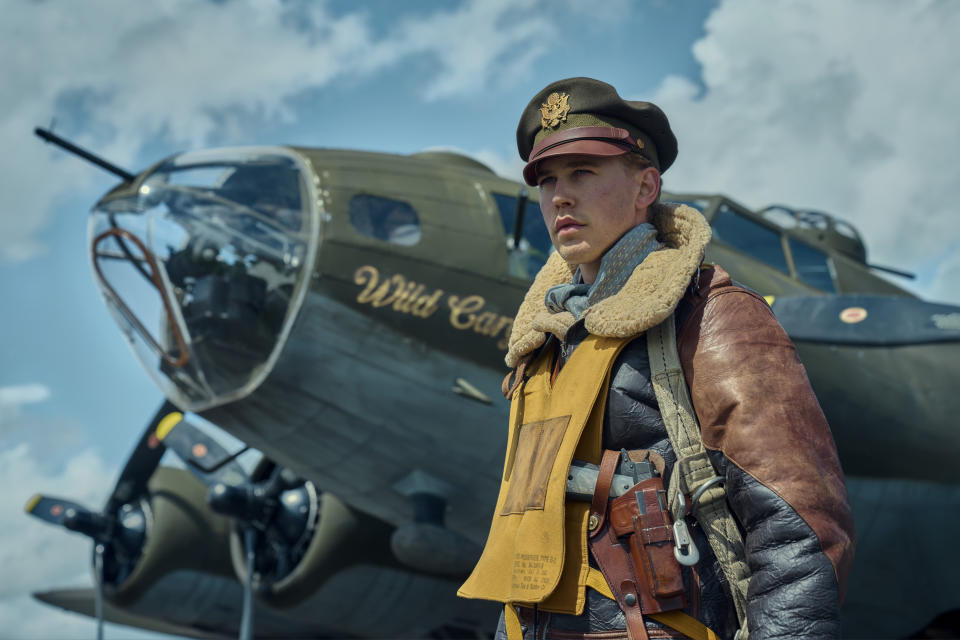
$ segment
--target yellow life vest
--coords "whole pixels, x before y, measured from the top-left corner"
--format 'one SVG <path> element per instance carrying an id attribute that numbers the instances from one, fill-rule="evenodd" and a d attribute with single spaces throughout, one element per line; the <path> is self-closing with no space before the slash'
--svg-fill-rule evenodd
<path id="1" fill-rule="evenodd" d="M 589 335 L 574 351 L 551 386 L 552 351 L 546 349 L 530 367 L 530 378 L 514 395 L 511 405 L 508 444 L 499 496 L 484 551 L 473 572 L 457 593 L 462 597 L 538 606 L 541 610 L 579 615 L 583 612 L 590 569 L 586 538 L 589 503 L 565 502 L 566 478 L 573 458 L 599 464 L 602 454 L 602 426 L 613 361 L 631 338 L 608 338 Z"/>

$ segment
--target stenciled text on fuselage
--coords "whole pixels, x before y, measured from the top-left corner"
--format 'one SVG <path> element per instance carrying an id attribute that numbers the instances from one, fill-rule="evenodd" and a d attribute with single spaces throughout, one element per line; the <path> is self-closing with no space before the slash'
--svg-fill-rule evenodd
<path id="1" fill-rule="evenodd" d="M 448 320 L 450 325 L 458 330 L 469 331 L 497 340 L 497 347 L 505 351 L 514 319 L 486 309 L 487 303 L 484 297 L 476 294 L 464 296 L 447 294 L 441 289 L 429 290 L 425 284 L 415 282 L 400 274 L 385 276 L 373 265 L 363 265 L 354 272 L 354 283 L 364 288 L 357 295 L 356 302 L 377 308 L 390 307 L 393 311 L 425 319 L 434 315 L 444 302 L 449 313 Z"/>

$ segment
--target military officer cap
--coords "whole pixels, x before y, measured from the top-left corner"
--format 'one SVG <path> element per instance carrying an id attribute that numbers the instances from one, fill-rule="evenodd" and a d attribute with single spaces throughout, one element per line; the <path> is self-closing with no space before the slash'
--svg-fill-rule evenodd
<path id="1" fill-rule="evenodd" d="M 638 153 L 646 158 L 662 173 L 674 162 L 677 154 L 677 142 L 666 116 L 659 107 L 649 102 L 623 100 L 612 85 L 590 78 L 580 77 L 557 81 L 542 89 L 529 103 L 522 114 L 517 131 L 518 150 L 522 159 L 527 162 L 522 174 L 528 185 L 536 185 L 536 163 L 546 158 L 561 155 L 613 156 L 631 152 Z"/>

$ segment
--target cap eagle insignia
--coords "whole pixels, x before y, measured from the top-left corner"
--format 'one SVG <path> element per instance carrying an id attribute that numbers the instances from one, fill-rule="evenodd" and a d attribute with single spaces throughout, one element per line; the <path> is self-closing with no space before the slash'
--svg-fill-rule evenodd
<path id="1" fill-rule="evenodd" d="M 554 92 L 548 96 L 546 102 L 541 105 L 542 122 L 542 127 L 547 128 L 553 128 L 565 121 L 570 108 L 568 103 L 569 95 L 565 93 L 560 93 Z"/>

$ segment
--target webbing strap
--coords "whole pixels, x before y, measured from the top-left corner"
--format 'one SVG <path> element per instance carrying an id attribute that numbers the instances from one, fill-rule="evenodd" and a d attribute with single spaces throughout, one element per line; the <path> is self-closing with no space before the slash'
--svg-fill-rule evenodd
<path id="1" fill-rule="evenodd" d="M 647 332 L 647 340 L 652 382 L 670 442 L 678 457 L 668 490 L 668 502 L 676 520 L 684 516 L 683 493 L 690 494 L 716 475 L 715 471 L 705 450 L 677 351 L 675 321 L 673 314 Z M 722 485 L 716 484 L 704 492 L 696 504 L 692 505 L 694 515 L 703 528 L 716 557 L 729 583 L 740 626 L 739 639 L 747 639 L 746 596 L 750 573 L 747 565 L 743 540 L 727 504 L 725 490 Z"/>
<path id="2" fill-rule="evenodd" d="M 717 635 L 711 630 L 698 620 L 679 610 L 666 612 L 654 614 L 650 614 L 649 617 L 669 627 L 686 635 L 694 640 L 719 640 Z"/>
<path id="3" fill-rule="evenodd" d="M 523 632 L 516 607 L 510 603 L 505 603 L 504 608 L 504 614 L 505 628 L 508 640 L 523 640 Z"/>
<path id="4" fill-rule="evenodd" d="M 646 616 L 688 636 L 694 640 L 718 640 L 717 635 L 697 619 L 680 610 L 667 612 L 646 614 Z M 613 594 L 602 573 L 591 566 L 587 577 L 586 584 L 607 598 L 614 599 Z"/>
<path id="5" fill-rule="evenodd" d="M 615 600 L 613 593 L 602 573 L 597 569 L 591 566 L 589 569 L 586 581 L 586 585 L 608 598 L 612 600 Z"/>

